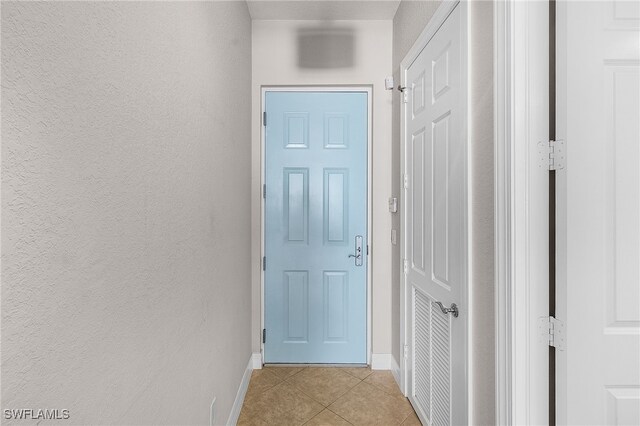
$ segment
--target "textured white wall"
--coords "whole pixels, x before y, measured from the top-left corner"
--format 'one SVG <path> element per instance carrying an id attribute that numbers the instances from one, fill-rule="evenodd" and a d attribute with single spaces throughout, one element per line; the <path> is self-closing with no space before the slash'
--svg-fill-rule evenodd
<path id="1" fill-rule="evenodd" d="M 470 179 L 471 201 L 471 227 L 472 231 L 470 245 L 472 263 L 470 273 L 471 299 L 470 316 L 471 378 L 471 423 L 484 425 L 495 424 L 495 275 L 494 228 L 494 149 L 493 38 L 493 3 L 486 1 L 471 1 L 469 5 L 468 13 L 469 25 L 469 44 L 470 90 L 469 94 L 470 112 L 469 122 L 471 175 Z"/>
<path id="2" fill-rule="evenodd" d="M 2 363 L 1 408 L 69 408 L 72 424 L 208 424 L 211 399 L 217 395 L 217 423 L 225 423 L 250 354 L 251 295 L 248 256 L 250 248 L 250 142 L 251 24 L 245 2 L 2 2 Z"/>
<path id="3" fill-rule="evenodd" d="M 260 185 L 261 85 L 373 85 L 373 91 L 373 234 L 371 240 L 373 273 L 372 282 L 373 323 L 372 352 L 388 354 L 391 350 L 391 247 L 390 242 L 391 216 L 388 211 L 387 200 L 391 192 L 391 92 L 384 90 L 384 77 L 391 74 L 392 34 L 392 21 L 335 21 L 331 22 L 303 21 L 266 21 L 254 20 L 253 24 L 252 65 L 253 69 L 252 96 L 252 232 L 253 236 L 252 255 L 253 332 L 252 345 L 254 352 L 260 352 L 260 255 L 260 211 L 261 189 Z M 316 27 L 325 25 L 352 29 L 354 37 L 353 66 L 342 68 L 311 69 L 298 67 L 297 46 L 297 29 L 302 28 Z"/>
<path id="4" fill-rule="evenodd" d="M 494 179 L 493 143 L 494 139 L 493 116 L 493 3 L 488 1 L 472 1 L 468 3 L 469 45 L 469 91 L 470 113 L 469 121 L 470 143 L 470 189 L 472 196 L 470 201 L 471 213 L 471 268 L 470 272 L 471 318 L 470 340 L 471 352 L 471 377 L 470 424 L 484 425 L 495 424 L 495 384 L 494 268 Z M 394 18 L 394 40 L 393 63 L 394 75 L 399 81 L 400 63 L 410 48 L 431 18 L 438 6 L 439 1 L 413 1 L 402 0 Z M 400 244 L 393 250 L 393 355 L 399 361 L 400 351 Z M 400 112 L 399 95 L 394 97 L 393 127 L 393 194 L 400 194 Z M 400 215 L 394 215 L 393 228 L 400 230 Z"/>

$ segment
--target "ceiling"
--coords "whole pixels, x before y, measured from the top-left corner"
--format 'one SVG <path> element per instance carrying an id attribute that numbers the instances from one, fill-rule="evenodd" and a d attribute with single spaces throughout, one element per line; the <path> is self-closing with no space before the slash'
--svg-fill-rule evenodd
<path id="1" fill-rule="evenodd" d="M 392 20 L 401 0 L 272 0 L 247 0 L 250 14 L 253 20 Z"/>

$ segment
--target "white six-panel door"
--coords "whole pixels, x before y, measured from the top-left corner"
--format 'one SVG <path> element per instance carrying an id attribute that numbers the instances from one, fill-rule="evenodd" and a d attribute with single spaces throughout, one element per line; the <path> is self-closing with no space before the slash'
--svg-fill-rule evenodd
<path id="1" fill-rule="evenodd" d="M 558 2 L 557 137 L 566 140 L 566 168 L 558 172 L 558 239 L 559 247 L 558 270 L 557 317 L 566 323 L 566 350 L 557 351 L 557 409 L 559 425 L 640 425 L 640 50 L 640 3 L 635 1 L 575 2 Z"/>
<path id="2" fill-rule="evenodd" d="M 407 368 L 408 372 L 408 396 L 423 423 L 433 425 L 466 424 L 466 322 L 468 307 L 464 303 L 466 288 L 466 185 L 466 134 L 463 121 L 464 115 L 463 94 L 461 88 L 461 7 L 457 6 L 406 71 L 405 137 L 404 142 L 406 183 L 405 196 L 405 234 L 407 327 L 409 331 Z M 445 308 L 457 305 L 459 316 L 443 312 L 438 302 Z"/>

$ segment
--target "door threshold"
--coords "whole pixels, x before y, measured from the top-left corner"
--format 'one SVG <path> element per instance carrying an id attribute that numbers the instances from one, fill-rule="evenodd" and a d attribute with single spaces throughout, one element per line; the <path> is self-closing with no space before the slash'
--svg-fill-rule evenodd
<path id="1" fill-rule="evenodd" d="M 346 364 L 342 363 L 338 364 L 314 364 L 304 363 L 300 364 L 292 363 L 265 363 L 263 367 L 324 367 L 336 367 L 341 368 L 339 367 L 350 368 L 365 368 L 370 366 L 366 364 Z"/>

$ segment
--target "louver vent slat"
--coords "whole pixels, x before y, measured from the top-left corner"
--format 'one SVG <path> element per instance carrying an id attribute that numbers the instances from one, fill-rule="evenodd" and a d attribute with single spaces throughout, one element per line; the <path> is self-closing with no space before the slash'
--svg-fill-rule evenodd
<path id="1" fill-rule="evenodd" d="M 434 379 L 432 387 L 432 405 L 433 413 L 432 417 L 434 425 L 450 425 L 450 383 L 451 379 L 450 370 L 450 315 L 445 315 L 440 312 L 437 307 L 432 306 L 432 358 L 433 362 L 432 367 L 432 375 Z"/>
<path id="2" fill-rule="evenodd" d="M 422 412 L 426 414 L 429 424 L 435 426 L 447 426 L 451 423 L 450 396 L 451 375 L 450 360 L 450 315 L 443 315 L 437 306 L 434 306 L 435 301 L 414 287 L 413 292 L 413 310 L 415 331 L 413 344 L 414 352 L 413 364 L 414 368 L 413 389 L 413 398 L 420 406 Z"/>
<path id="3" fill-rule="evenodd" d="M 424 413 L 430 413 L 431 409 L 430 392 L 431 394 L 431 364 L 430 355 L 431 304 L 430 300 L 420 292 L 414 289 L 414 319 L 415 329 L 413 346 L 414 348 L 414 387 L 413 391 L 415 399 L 421 407 Z"/>

